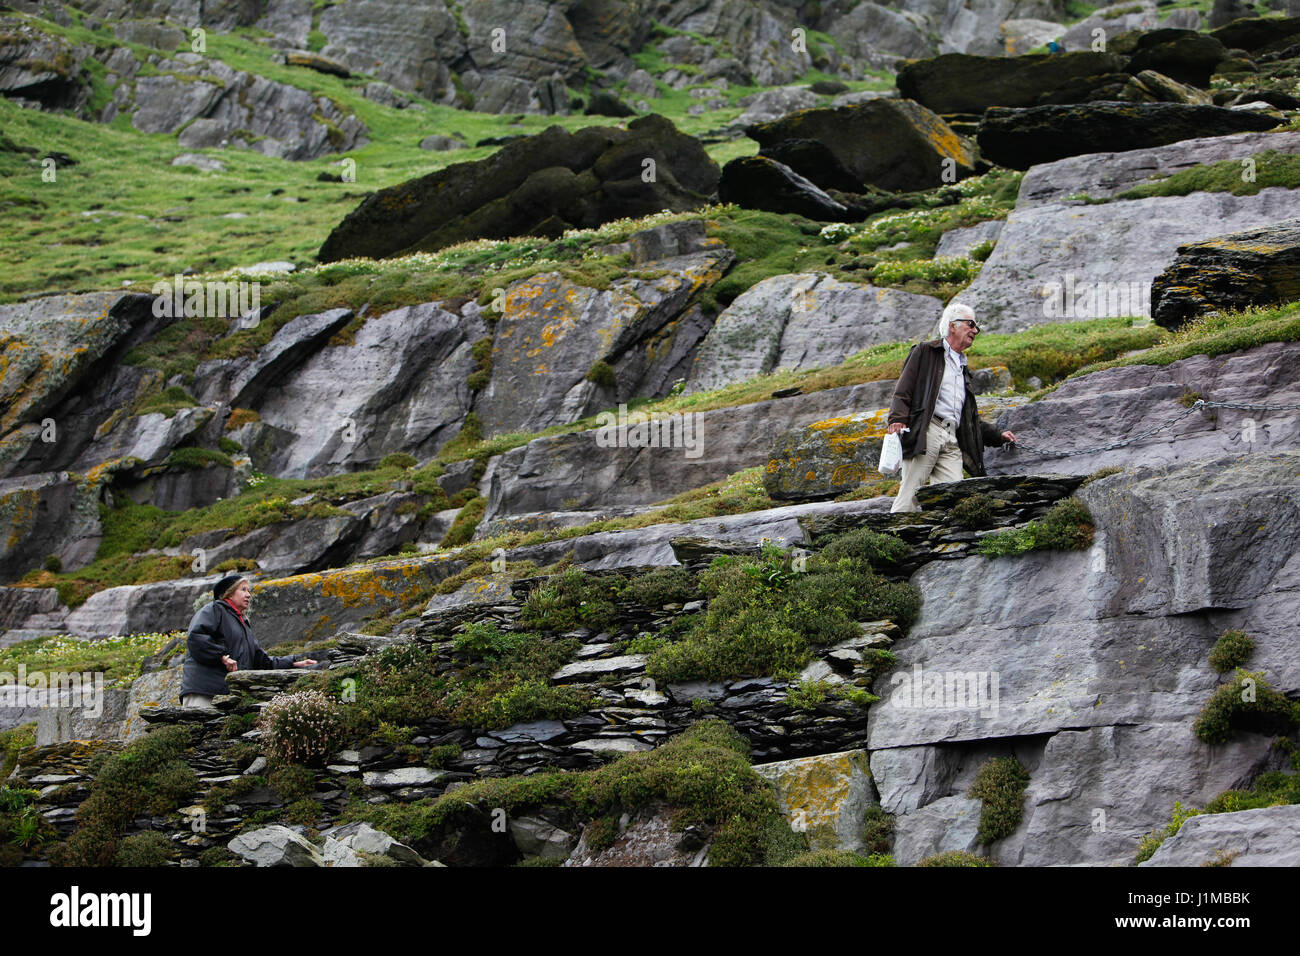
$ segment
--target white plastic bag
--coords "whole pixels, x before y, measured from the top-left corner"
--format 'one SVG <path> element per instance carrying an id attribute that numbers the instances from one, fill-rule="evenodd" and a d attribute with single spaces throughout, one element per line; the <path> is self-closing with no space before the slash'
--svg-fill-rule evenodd
<path id="1" fill-rule="evenodd" d="M 902 462 L 902 453 L 900 433 L 887 434 L 883 442 L 881 452 L 878 470 L 882 475 L 893 475 L 900 471 Z M 906 427 L 900 431 L 910 431 Z"/>

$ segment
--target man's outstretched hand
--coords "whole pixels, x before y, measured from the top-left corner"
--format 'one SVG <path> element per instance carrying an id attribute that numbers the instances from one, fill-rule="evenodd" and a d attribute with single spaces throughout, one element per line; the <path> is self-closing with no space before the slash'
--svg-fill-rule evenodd
<path id="1" fill-rule="evenodd" d="M 887 434 L 897 434 L 907 427 L 902 423 L 891 423 L 887 429 Z"/>
<path id="2" fill-rule="evenodd" d="M 1007 442 L 1014 443 L 1016 442 L 1016 436 L 1012 432 L 1008 431 L 1004 431 L 1002 434 L 1003 439 Z"/>

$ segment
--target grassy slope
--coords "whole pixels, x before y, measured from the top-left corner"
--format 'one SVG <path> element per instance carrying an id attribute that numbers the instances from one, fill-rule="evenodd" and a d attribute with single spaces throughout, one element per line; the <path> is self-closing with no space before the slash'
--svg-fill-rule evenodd
<path id="1" fill-rule="evenodd" d="M 356 161 L 356 183 L 317 182 L 321 171 L 338 171 L 339 154 L 307 162 L 288 162 L 238 148 L 199 151 L 226 163 L 225 171 L 207 172 L 169 165 L 182 151 L 174 134 L 139 134 L 124 114 L 107 125 L 21 108 L 0 97 L 0 128 L 17 145 L 69 154 L 79 165 L 59 169 L 56 183 L 41 182 L 41 167 L 25 155 L 0 151 L 0 205 L 9 228 L 0 233 L 0 261 L 5 265 L 0 302 L 44 292 L 116 287 L 126 281 L 148 283 L 191 267 L 203 273 L 279 258 L 308 265 L 329 232 L 367 193 L 458 162 L 483 159 L 498 147 L 487 146 L 442 153 L 420 150 L 417 144 L 430 133 L 461 134 L 469 144 L 487 137 L 536 133 L 555 124 L 570 130 L 619 122 L 610 117 L 487 114 L 441 106 L 411 95 L 424 111 L 391 109 L 367 100 L 359 93 L 367 78 L 344 79 L 271 62 L 272 51 L 246 30 L 233 35 L 207 34 L 207 55 L 231 66 L 330 97 L 359 116 L 369 129 L 370 143 L 346 155 Z M 695 102 L 686 92 L 662 88 L 664 95 L 651 104 L 685 132 L 696 136 L 737 118 L 744 110 L 734 105 L 694 118 L 685 111 Z M 31 23 L 76 42 L 104 46 L 125 46 L 106 29 L 63 28 L 32 18 Z M 718 164 L 756 152 L 757 144 L 745 138 L 706 146 Z M 101 63 L 88 64 L 97 81 L 95 104 L 108 102 Z M 733 87 L 719 94 L 732 104 L 758 87 Z M 853 89 L 886 88 L 892 80 L 880 79 L 848 85 Z M 651 48 L 637 57 L 652 69 L 660 64 Z M 231 212 L 247 213 L 248 219 L 222 219 Z M 150 50 L 131 46 L 142 61 Z M 814 72 L 804 79 L 810 82 L 824 76 Z"/>

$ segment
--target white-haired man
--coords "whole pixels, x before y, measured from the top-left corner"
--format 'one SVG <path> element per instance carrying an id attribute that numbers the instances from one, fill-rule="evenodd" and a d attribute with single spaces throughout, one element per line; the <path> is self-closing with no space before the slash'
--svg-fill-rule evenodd
<path id="1" fill-rule="evenodd" d="M 984 476 L 983 453 L 985 445 L 999 445 L 1017 440 L 1011 431 L 1002 432 L 979 419 L 964 353 L 979 332 L 973 308 L 954 302 L 945 309 L 940 321 L 940 338 L 913 346 L 906 359 L 890 407 L 888 433 L 899 433 L 903 454 L 901 484 L 891 511 L 918 511 L 914 492 L 924 484 L 961 480 L 963 464 L 973 477 Z"/>

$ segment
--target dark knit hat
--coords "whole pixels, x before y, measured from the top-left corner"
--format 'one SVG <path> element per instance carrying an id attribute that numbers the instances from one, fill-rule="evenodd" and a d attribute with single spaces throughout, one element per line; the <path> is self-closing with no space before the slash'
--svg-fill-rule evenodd
<path id="1" fill-rule="evenodd" d="M 221 600 L 239 581 L 244 580 L 244 576 L 239 574 L 230 574 L 219 580 L 213 587 L 213 594 L 214 600 Z"/>

